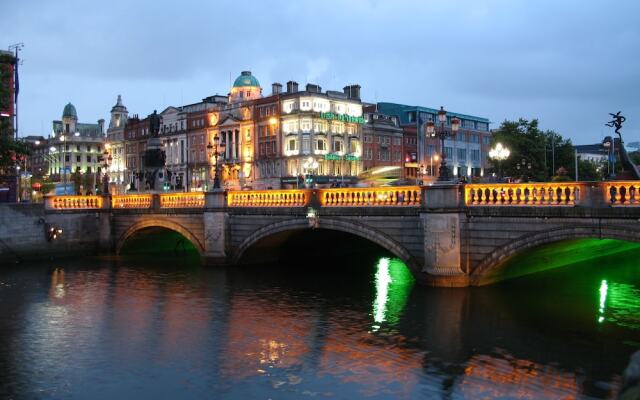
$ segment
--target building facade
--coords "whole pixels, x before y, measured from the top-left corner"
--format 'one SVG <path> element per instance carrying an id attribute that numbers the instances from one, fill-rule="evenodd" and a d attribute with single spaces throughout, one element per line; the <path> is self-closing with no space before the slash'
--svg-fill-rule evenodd
<path id="1" fill-rule="evenodd" d="M 0 50 L 0 135 L 5 135 L 14 138 L 15 98 L 15 88 L 14 84 L 15 74 L 15 69 L 17 60 L 14 54 L 10 51 Z"/>
<path id="2" fill-rule="evenodd" d="M 128 118 L 128 109 L 123 105 L 121 95 L 118 95 L 116 103 L 112 108 L 110 114 L 110 120 L 106 135 L 107 144 L 105 146 L 112 160 L 109 166 L 109 176 L 111 184 L 113 188 L 112 192 L 116 194 L 124 192 L 129 181 L 126 175 L 126 162 L 125 143 L 124 136 Z"/>
<path id="3" fill-rule="evenodd" d="M 104 120 L 100 119 L 96 124 L 79 122 L 75 106 L 69 103 L 64 108 L 61 120 L 53 120 L 52 125 L 52 133 L 48 140 L 48 174 L 55 180 L 68 183 L 72 173 L 93 175 L 92 181 L 99 181 L 100 177 L 96 175 L 102 166 L 102 153 L 104 149 Z M 90 190 L 93 188 L 84 188 Z"/>
<path id="4" fill-rule="evenodd" d="M 437 168 L 434 164 L 440 165 L 440 155 L 445 151 L 447 164 L 455 178 L 484 176 L 488 163 L 487 156 L 491 139 L 491 133 L 489 129 L 489 120 L 485 118 L 452 112 L 447 112 L 444 129 L 450 132 L 452 118 L 457 118 L 462 122 L 455 136 L 449 135 L 444 142 L 444 149 L 441 149 L 441 143 L 439 137 L 429 137 L 426 132 L 426 123 L 431 120 L 436 125 L 436 129 L 440 129 L 440 124 L 437 119 L 438 109 L 382 102 L 377 104 L 378 111 L 385 114 L 398 117 L 400 124 L 405 131 L 405 156 L 404 165 L 405 177 L 409 179 L 433 176 L 437 175 Z M 413 139 L 408 139 L 415 134 L 415 157 L 413 149 Z"/>

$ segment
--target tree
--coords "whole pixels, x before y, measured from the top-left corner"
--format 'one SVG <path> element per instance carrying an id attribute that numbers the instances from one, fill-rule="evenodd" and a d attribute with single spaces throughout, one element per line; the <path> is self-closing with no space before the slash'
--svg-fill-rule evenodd
<path id="1" fill-rule="evenodd" d="M 603 176 L 603 171 L 607 172 L 606 171 L 606 163 L 600 162 L 596 162 L 589 160 L 583 160 L 579 159 L 578 162 L 579 173 L 578 178 L 582 181 L 598 181 L 602 180 Z"/>
<path id="2" fill-rule="evenodd" d="M 29 155 L 30 153 L 29 147 L 23 141 L 14 141 L 10 135 L 0 134 L 0 171 L 10 169 L 16 166 L 19 162 L 24 161 L 25 157 Z"/>
<path id="3" fill-rule="evenodd" d="M 504 175 L 514 177 L 524 177 L 533 180 L 540 181 L 545 180 L 546 176 L 544 160 L 545 138 L 544 134 L 538 127 L 538 120 L 534 118 L 531 122 L 525 119 L 519 119 L 517 122 L 505 120 L 497 130 L 493 134 L 493 145 L 499 142 L 510 150 L 510 155 L 507 159 L 500 162 L 490 158 L 489 161 L 496 171 L 500 166 Z M 530 163 L 532 168 L 527 168 Z M 520 169 L 516 168 L 520 163 Z M 522 164 L 524 159 L 524 169 Z"/>

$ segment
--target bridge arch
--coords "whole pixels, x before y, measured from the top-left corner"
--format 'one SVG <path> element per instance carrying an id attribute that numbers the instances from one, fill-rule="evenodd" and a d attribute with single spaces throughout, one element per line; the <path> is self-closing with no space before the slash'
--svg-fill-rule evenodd
<path id="1" fill-rule="evenodd" d="M 483 281 L 486 276 L 502 266 L 507 259 L 525 250 L 544 245 L 567 240 L 584 239 L 612 239 L 636 243 L 640 243 L 640 229 L 634 229 L 627 226 L 594 224 L 576 224 L 569 227 L 561 227 L 536 233 L 527 233 L 517 238 L 512 241 L 499 246 L 479 263 L 472 272 L 470 278 L 472 284 L 479 285 L 490 282 Z"/>
<path id="2" fill-rule="evenodd" d="M 133 224 L 122 233 L 117 240 L 115 248 L 116 254 L 119 255 L 124 245 L 129 238 L 137 232 L 143 229 L 153 227 L 158 227 L 168 229 L 179 233 L 192 243 L 201 256 L 204 252 L 204 247 L 201 241 L 191 231 L 180 224 L 173 221 L 160 218 L 151 218 L 149 219 L 144 219 Z"/>
<path id="3" fill-rule="evenodd" d="M 413 271 L 419 271 L 419 262 L 400 244 L 392 238 L 384 233 L 359 223 L 355 222 L 329 218 L 321 218 L 316 229 L 334 230 L 349 233 L 368 240 L 387 250 L 400 259 Z M 235 250 L 232 259 L 232 263 L 238 263 L 241 258 L 250 247 L 261 240 L 275 234 L 287 231 L 311 229 L 307 218 L 296 218 L 271 224 L 263 227 L 257 230 L 247 237 Z"/>

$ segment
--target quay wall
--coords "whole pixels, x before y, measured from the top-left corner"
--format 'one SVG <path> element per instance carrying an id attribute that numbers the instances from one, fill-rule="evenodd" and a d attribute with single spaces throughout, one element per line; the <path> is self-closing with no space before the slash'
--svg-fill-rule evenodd
<path id="1" fill-rule="evenodd" d="M 18 204 L 0 204 L 0 264 L 6 264 L 29 260 L 45 259 L 57 256 L 82 255 L 89 255 L 96 254 L 99 247 L 100 213 L 73 213 L 45 211 L 44 204 Z M 58 235 L 56 239 L 49 241 L 45 232 L 46 227 L 52 227 L 62 229 L 62 234 Z"/>

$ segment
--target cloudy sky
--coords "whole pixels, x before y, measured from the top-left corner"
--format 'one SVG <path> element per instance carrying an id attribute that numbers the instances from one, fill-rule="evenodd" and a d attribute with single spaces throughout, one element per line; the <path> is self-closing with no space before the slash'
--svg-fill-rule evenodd
<path id="1" fill-rule="evenodd" d="M 538 118 L 543 129 L 553 129 L 579 144 L 599 141 L 611 129 L 604 126 L 610 112 L 622 111 L 628 118 L 623 132 L 626 143 L 640 140 L 640 1 L 520 1 L 516 0 L 422 1 L 383 0 L 199 1 L 184 0 L 177 2 L 118 0 L 104 1 L 32 1 L 6 0 L 0 15 L 0 47 L 23 41 L 20 89 L 20 135 L 49 134 L 51 121 L 60 118 L 65 103 L 75 104 L 81 122 L 93 122 L 101 118 L 108 120 L 111 107 L 120 93 L 130 113 L 145 115 L 170 105 L 192 104 L 211 94 L 227 94 L 231 81 L 244 69 L 252 70 L 268 95 L 272 81 L 318 82 L 324 89 L 341 89 L 345 84 L 360 83 L 364 101 L 385 101 L 433 107 L 489 118 L 496 129 L 504 119 Z"/>

